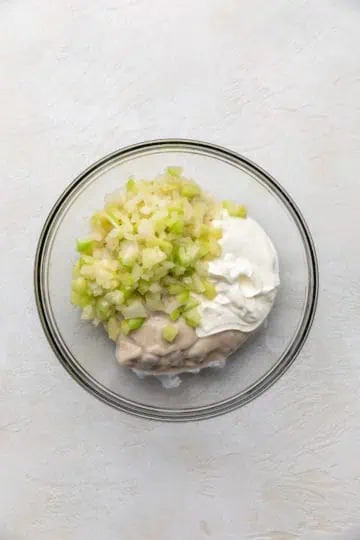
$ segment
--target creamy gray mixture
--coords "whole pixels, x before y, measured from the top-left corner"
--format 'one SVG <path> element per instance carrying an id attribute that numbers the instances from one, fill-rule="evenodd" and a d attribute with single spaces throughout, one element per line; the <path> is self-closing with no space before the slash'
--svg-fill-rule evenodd
<path id="1" fill-rule="evenodd" d="M 141 328 L 133 332 L 128 336 L 121 335 L 117 341 L 116 358 L 120 364 L 125 365 L 138 371 L 151 372 L 159 374 L 185 371 L 198 368 L 202 368 L 215 363 L 224 361 L 227 356 L 245 342 L 249 334 L 234 330 L 229 330 L 206 337 L 199 338 L 194 330 L 181 319 L 172 324 L 179 330 L 176 340 L 172 343 L 166 342 L 162 335 L 163 326 L 168 323 L 168 317 L 160 313 L 155 313 L 149 317 Z"/>

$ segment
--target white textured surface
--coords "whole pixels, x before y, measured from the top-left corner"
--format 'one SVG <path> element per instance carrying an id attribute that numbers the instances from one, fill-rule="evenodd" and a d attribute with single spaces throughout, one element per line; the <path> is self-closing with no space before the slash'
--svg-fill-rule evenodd
<path id="1" fill-rule="evenodd" d="M 0 334 L 2 340 L 0 414 L 0 540 L 86 540 L 90 539 L 154 540 L 292 540 L 300 538 L 330 538 L 355 526 L 360 516 L 360 399 L 359 217 L 360 187 L 360 3 L 356 0 L 105 0 L 99 3 L 92 0 L 3 0 L 0 4 L 1 179 L 2 183 L 0 243 L 4 254 L 0 285 L 2 315 Z M 128 417 L 105 406 L 79 388 L 64 371 L 49 349 L 36 315 L 32 287 L 32 265 L 37 238 L 50 206 L 75 174 L 103 154 L 124 145 L 146 139 L 169 136 L 205 139 L 240 151 L 272 172 L 298 201 L 312 229 L 320 257 L 321 293 L 317 317 L 311 336 L 294 367 L 271 390 L 250 405 L 228 416 L 198 424 L 162 425 Z"/>

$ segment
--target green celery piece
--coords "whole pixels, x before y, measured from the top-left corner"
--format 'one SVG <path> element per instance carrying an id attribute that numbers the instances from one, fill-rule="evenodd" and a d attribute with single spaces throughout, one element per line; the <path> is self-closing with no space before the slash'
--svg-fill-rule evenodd
<path id="1" fill-rule="evenodd" d="M 135 283 L 135 281 L 131 273 L 127 272 L 120 272 L 117 276 L 121 284 L 126 288 L 132 287 Z"/>
<path id="2" fill-rule="evenodd" d="M 102 298 L 101 298 L 97 301 L 96 306 L 96 311 L 99 319 L 104 321 L 108 319 L 110 319 L 109 318 L 111 314 L 111 308 L 110 303 L 106 300 Z"/>
<path id="3" fill-rule="evenodd" d="M 205 240 L 200 240 L 199 245 L 199 257 L 202 258 L 208 255 L 211 249 L 211 245 L 209 241 Z"/>
<path id="4" fill-rule="evenodd" d="M 82 309 L 81 318 L 82 320 L 86 320 L 89 321 L 94 319 L 95 317 L 95 310 L 93 306 L 94 305 L 88 304 Z"/>
<path id="5" fill-rule="evenodd" d="M 225 210 L 227 210 L 230 216 L 233 216 L 236 211 L 236 203 L 226 200 L 222 202 L 222 205 Z"/>
<path id="6" fill-rule="evenodd" d="M 80 295 L 85 294 L 87 291 L 87 283 L 86 279 L 82 277 L 78 277 L 72 281 L 72 290 L 79 294 Z"/>
<path id="7" fill-rule="evenodd" d="M 223 232 L 221 228 L 212 227 L 210 230 L 209 235 L 210 233 L 210 237 L 216 240 L 220 240 L 222 238 L 223 234 Z"/>
<path id="8" fill-rule="evenodd" d="M 182 175 L 183 169 L 182 167 L 178 166 L 169 166 L 168 168 L 167 166 L 166 172 L 170 175 L 175 177 L 178 178 Z"/>
<path id="9" fill-rule="evenodd" d="M 86 306 L 92 302 L 92 297 L 89 295 L 81 295 L 74 291 L 72 291 L 71 296 L 71 301 L 73 305 L 77 306 L 82 309 Z"/>
<path id="10" fill-rule="evenodd" d="M 180 308 L 177 308 L 171 312 L 169 316 L 171 320 L 171 321 L 175 322 L 176 321 L 180 318 L 182 312 Z"/>
<path id="11" fill-rule="evenodd" d="M 188 266 L 195 262 L 197 262 L 196 261 L 200 255 L 201 251 L 201 245 L 199 242 L 199 246 L 195 245 L 188 246 L 184 247 L 180 247 L 178 251 L 178 257 L 179 263 L 183 266 Z"/>
<path id="12" fill-rule="evenodd" d="M 178 235 L 179 235 L 183 234 L 184 228 L 184 222 L 179 220 L 172 224 L 169 228 L 170 233 L 172 233 Z"/>
<path id="13" fill-rule="evenodd" d="M 134 330 L 138 329 L 144 324 L 145 320 L 145 318 L 134 318 L 132 319 L 127 319 L 128 327 L 130 332 Z"/>
<path id="14" fill-rule="evenodd" d="M 121 323 L 121 330 L 123 333 L 123 334 L 127 336 L 130 332 L 129 324 L 128 320 L 123 320 Z"/>
<path id="15" fill-rule="evenodd" d="M 180 294 L 179 293 L 176 297 L 177 302 L 182 305 L 186 305 L 188 302 L 190 298 L 190 294 L 189 291 L 185 291 Z"/>
<path id="16" fill-rule="evenodd" d="M 110 292 L 106 294 L 105 298 L 109 303 L 114 305 L 117 306 L 123 305 L 124 301 L 125 301 L 125 297 L 123 292 L 119 290 L 115 290 Z"/>
<path id="17" fill-rule="evenodd" d="M 179 284 L 171 284 L 173 285 L 169 285 L 167 289 L 168 294 L 172 295 L 176 295 L 184 293 L 186 291 L 184 287 L 185 286 L 183 286 Z"/>
<path id="18" fill-rule="evenodd" d="M 119 335 L 120 331 L 120 324 L 118 320 L 114 317 L 113 317 L 109 319 L 107 327 L 108 334 L 110 339 L 114 341 L 116 341 Z"/>
<path id="19" fill-rule="evenodd" d="M 134 178 L 131 176 L 130 176 L 126 184 L 126 190 L 128 191 L 132 191 L 134 189 L 136 184 Z"/>
<path id="20" fill-rule="evenodd" d="M 199 301 L 195 299 L 197 298 L 191 297 L 190 297 L 187 303 L 184 305 L 183 310 L 185 312 L 187 312 L 199 306 Z"/>
<path id="21" fill-rule="evenodd" d="M 247 218 L 247 208 L 243 205 L 238 205 L 237 210 L 236 217 L 243 218 L 243 219 Z"/>
<path id="22" fill-rule="evenodd" d="M 114 217 L 108 212 L 104 212 L 103 215 L 114 228 L 119 228 L 120 226 L 120 221 L 118 220 Z"/>
<path id="23" fill-rule="evenodd" d="M 78 239 L 77 242 L 76 247 L 77 245 L 77 251 L 80 253 L 88 255 L 92 255 L 93 249 L 93 242 L 91 239 L 85 238 L 83 239 Z"/>
<path id="24" fill-rule="evenodd" d="M 169 255 L 172 253 L 173 248 L 172 243 L 166 240 L 163 240 L 159 239 L 158 242 L 158 244 L 161 250 L 165 252 L 168 256 Z"/>
<path id="25" fill-rule="evenodd" d="M 158 247 L 154 247 L 156 248 L 144 248 L 142 252 L 142 262 L 143 266 L 145 269 L 150 268 L 153 266 L 162 262 L 167 258 L 165 253 Z"/>
<path id="26" fill-rule="evenodd" d="M 196 308 L 194 308 L 183 314 L 183 316 L 185 321 L 190 327 L 195 328 L 200 325 L 201 319 L 200 315 Z"/>
<path id="27" fill-rule="evenodd" d="M 193 198 L 196 196 L 200 195 L 201 191 L 199 187 L 193 184 L 183 184 L 181 190 L 181 195 L 187 198 Z"/>
<path id="28" fill-rule="evenodd" d="M 231 201 L 223 201 L 222 204 L 223 208 L 227 210 L 230 216 L 235 217 L 246 218 L 247 216 L 247 210 L 245 206 L 243 205 L 239 205 Z"/>
<path id="29" fill-rule="evenodd" d="M 140 278 L 138 286 L 138 290 L 141 295 L 145 295 L 149 290 L 149 288 L 151 285 L 152 284 L 148 281 L 141 279 Z"/>
<path id="30" fill-rule="evenodd" d="M 207 280 L 203 280 L 203 284 L 205 288 L 204 294 L 209 300 L 213 300 L 216 297 L 217 293 L 215 285 Z"/>
<path id="31" fill-rule="evenodd" d="M 173 342 L 176 337 L 178 333 L 178 329 L 176 327 L 169 325 L 167 325 L 163 328 L 163 332 L 162 332 L 164 339 L 170 343 Z"/>

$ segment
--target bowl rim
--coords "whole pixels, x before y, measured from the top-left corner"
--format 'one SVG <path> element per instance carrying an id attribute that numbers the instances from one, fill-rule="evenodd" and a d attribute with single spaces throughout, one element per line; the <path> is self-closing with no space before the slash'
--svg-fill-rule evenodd
<path id="1" fill-rule="evenodd" d="M 178 139 L 172 138 L 146 141 L 121 148 L 97 160 L 84 170 L 72 181 L 58 198 L 50 211 L 41 231 L 36 250 L 34 265 L 34 287 L 37 310 L 43 330 L 50 345 L 57 358 L 72 377 L 85 389 L 100 400 L 117 409 L 136 416 L 154 420 L 178 422 L 200 420 L 218 416 L 236 409 L 248 403 L 269 389 L 292 365 L 300 352 L 308 336 L 315 317 L 319 291 L 319 271 L 315 245 L 308 226 L 299 208 L 284 188 L 266 171 L 249 159 L 236 152 L 215 144 L 189 139 Z M 301 322 L 290 345 L 280 357 L 276 364 L 259 379 L 243 391 L 213 404 L 203 406 L 180 409 L 150 406 L 119 396 L 95 380 L 75 359 L 68 356 L 56 336 L 44 300 L 44 256 L 52 240 L 52 228 L 64 204 L 87 178 L 98 169 L 105 166 L 115 159 L 124 158 L 157 149 L 160 151 L 165 149 L 191 151 L 202 151 L 215 157 L 226 159 L 233 163 L 249 169 L 264 181 L 287 208 L 295 222 L 301 235 L 305 249 L 308 268 L 308 290 L 306 306 Z"/>

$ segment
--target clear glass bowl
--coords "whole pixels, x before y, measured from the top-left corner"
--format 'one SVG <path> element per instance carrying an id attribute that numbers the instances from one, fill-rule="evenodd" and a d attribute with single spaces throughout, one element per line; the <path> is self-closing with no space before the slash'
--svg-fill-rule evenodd
<path id="1" fill-rule="evenodd" d="M 51 211 L 40 236 L 35 263 L 35 291 L 38 310 L 42 325 L 50 344 L 58 358 L 74 379 L 95 396 L 118 409 L 140 416 L 165 421 L 197 420 L 222 414 L 242 406 L 269 388 L 292 364 L 305 342 L 315 314 L 318 290 L 318 270 L 315 249 L 309 230 L 298 208 L 281 186 L 267 173 L 247 159 L 227 149 L 200 142 L 185 140 L 158 140 L 139 144 L 119 150 L 101 159 L 79 175 L 63 193 Z M 185 374 L 181 385 L 175 389 L 167 390 L 154 378 L 139 379 L 128 369 L 117 364 L 114 354 L 115 348 L 102 329 L 80 320 L 79 311 L 70 304 L 72 264 L 76 258 L 75 241 L 77 237 L 87 235 L 90 215 L 102 205 L 106 194 L 123 185 L 129 176 L 152 178 L 169 165 L 179 165 L 207 191 L 219 200 L 230 199 L 241 202 L 248 207 L 250 215 L 260 222 L 276 246 L 280 259 L 281 287 L 273 309 L 267 321 L 254 337 L 228 359 L 226 367 L 222 370 L 206 369 L 197 375 Z"/>

